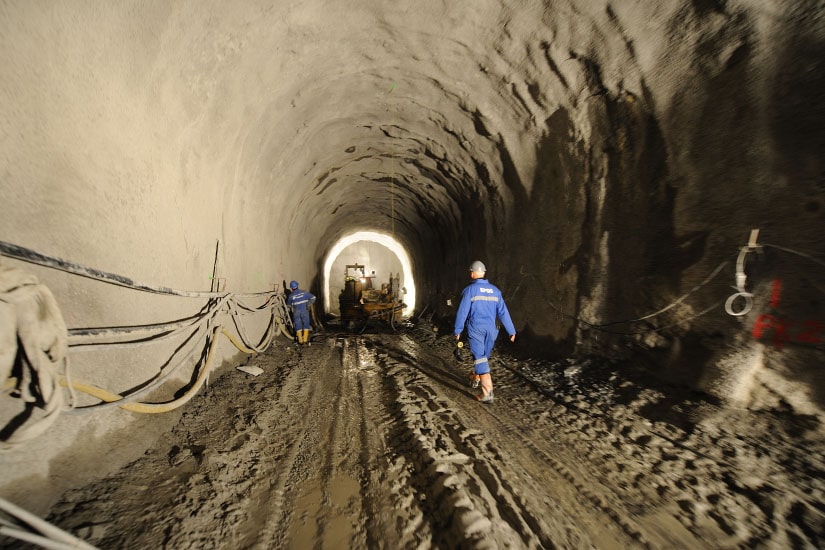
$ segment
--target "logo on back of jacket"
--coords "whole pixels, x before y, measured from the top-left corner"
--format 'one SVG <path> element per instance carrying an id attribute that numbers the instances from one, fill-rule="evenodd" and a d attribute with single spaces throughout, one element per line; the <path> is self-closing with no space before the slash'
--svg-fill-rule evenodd
<path id="1" fill-rule="evenodd" d="M 480 287 L 479 290 L 481 292 L 492 294 L 494 293 L 493 289 L 491 288 Z"/>

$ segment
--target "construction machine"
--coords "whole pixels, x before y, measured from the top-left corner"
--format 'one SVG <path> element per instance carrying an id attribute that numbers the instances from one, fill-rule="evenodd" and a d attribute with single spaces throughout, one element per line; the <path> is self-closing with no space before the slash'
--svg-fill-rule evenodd
<path id="1" fill-rule="evenodd" d="M 341 323 L 347 330 L 363 332 L 371 320 L 386 323 L 393 331 L 402 318 L 402 311 L 405 306 L 400 295 L 404 292 L 400 285 L 400 277 L 390 274 L 388 282 L 381 284 L 380 288 L 375 288 L 375 272 L 367 274 L 365 266 L 357 263 L 346 265 L 344 277 L 344 286 L 339 296 L 339 303 L 341 318 Z"/>

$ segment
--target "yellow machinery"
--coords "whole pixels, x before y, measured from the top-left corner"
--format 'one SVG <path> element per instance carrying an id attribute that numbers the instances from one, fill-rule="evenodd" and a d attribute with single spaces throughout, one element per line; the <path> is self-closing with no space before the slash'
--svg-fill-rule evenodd
<path id="1" fill-rule="evenodd" d="M 356 329 L 362 333 L 371 319 L 387 323 L 394 330 L 397 323 L 401 321 L 401 313 L 405 306 L 400 297 L 402 291 L 399 285 L 399 277 L 390 274 L 389 282 L 382 284 L 380 288 L 375 288 L 374 281 L 375 277 L 374 272 L 368 275 L 365 270 L 365 266 L 360 264 L 346 264 L 344 286 L 339 296 L 339 303 L 342 325 L 351 330 Z"/>

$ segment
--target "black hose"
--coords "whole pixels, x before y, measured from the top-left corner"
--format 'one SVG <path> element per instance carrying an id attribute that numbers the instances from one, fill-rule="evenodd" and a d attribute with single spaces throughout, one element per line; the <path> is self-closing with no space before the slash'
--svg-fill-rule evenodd
<path id="1" fill-rule="evenodd" d="M 163 287 L 158 287 L 136 282 L 129 278 L 80 265 L 60 258 L 45 255 L 20 246 L 0 241 L 0 255 L 2 255 L 42 266 L 60 270 L 115 285 L 151 293 L 189 297 L 218 297 L 227 293 L 189 291 L 181 291 Z"/>
<path id="2" fill-rule="evenodd" d="M 158 294 L 186 297 L 221 297 L 227 295 L 226 292 L 184 291 L 137 282 L 127 277 L 99 270 L 78 264 L 59 258 L 42 254 L 24 247 L 0 241 L 0 255 L 58 270 L 101 281 L 107 283 L 140 291 Z M 275 293 L 278 291 L 267 291 L 269 292 L 245 293 L 236 293 L 235 296 L 255 296 Z"/>

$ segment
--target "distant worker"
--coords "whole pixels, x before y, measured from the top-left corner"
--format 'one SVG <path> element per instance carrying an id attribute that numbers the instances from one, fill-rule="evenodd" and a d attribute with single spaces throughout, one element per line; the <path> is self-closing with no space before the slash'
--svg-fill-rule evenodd
<path id="1" fill-rule="evenodd" d="M 516 331 L 500 290 L 485 279 L 486 267 L 481 261 L 474 261 L 469 267 L 470 277 L 474 281 L 463 290 L 455 321 L 454 330 L 455 340 L 459 340 L 462 332 L 466 326 L 471 354 L 474 360 L 474 373 L 481 385 L 481 395 L 476 398 L 483 403 L 491 403 L 493 399 L 493 386 L 489 363 L 489 358 L 498 334 L 496 319 L 499 319 L 510 337 L 511 342 L 515 341 Z"/>
<path id="2" fill-rule="evenodd" d="M 298 282 L 293 280 L 290 284 L 291 293 L 287 301 L 287 305 L 291 308 L 293 315 L 293 321 L 297 339 L 299 344 L 303 344 L 310 345 L 309 338 L 309 332 L 311 328 L 309 307 L 315 302 L 316 298 L 314 295 L 306 291 L 300 290 Z"/>

